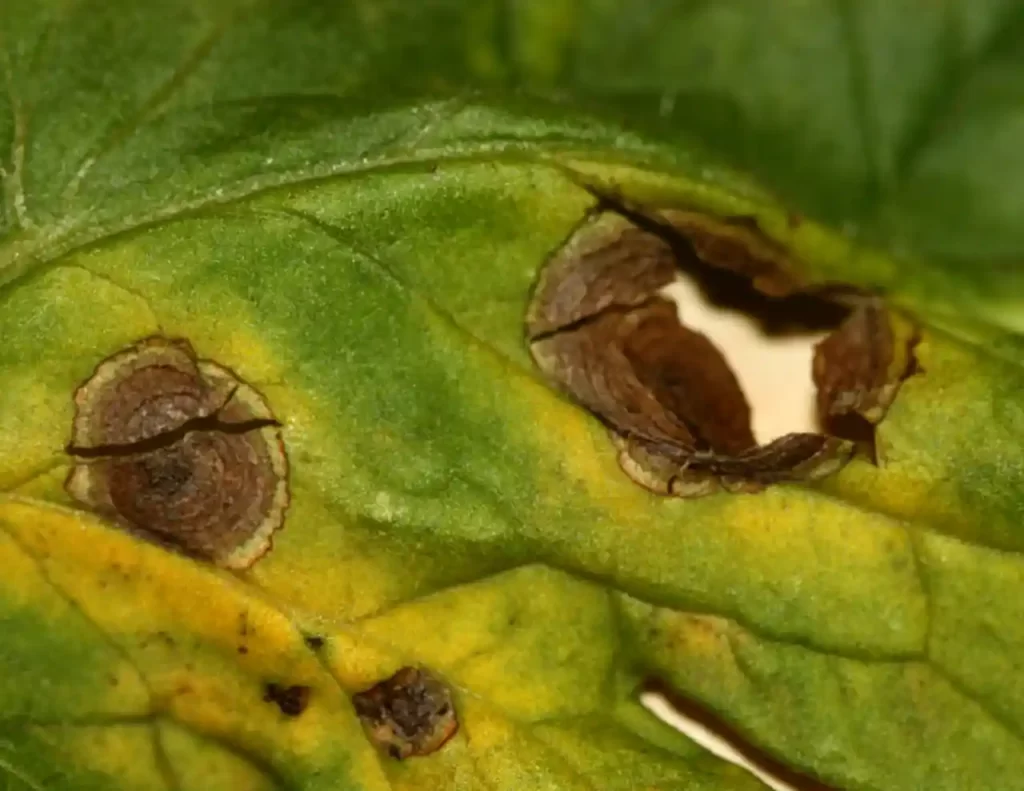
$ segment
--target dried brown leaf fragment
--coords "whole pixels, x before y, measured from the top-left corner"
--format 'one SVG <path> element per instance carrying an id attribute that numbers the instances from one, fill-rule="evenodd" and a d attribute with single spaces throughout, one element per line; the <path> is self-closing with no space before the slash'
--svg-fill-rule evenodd
<path id="1" fill-rule="evenodd" d="M 620 465 L 635 482 L 662 495 L 701 496 L 722 488 L 732 491 L 756 491 L 773 482 L 813 480 L 837 471 L 853 455 L 855 444 L 839 419 L 854 412 L 873 425 L 881 419 L 903 381 L 913 370 L 914 324 L 890 312 L 879 299 L 847 288 L 802 289 L 784 249 L 745 218 L 717 218 L 682 210 L 649 211 L 619 206 L 599 211 L 588 219 L 542 269 L 527 312 L 526 329 L 532 357 L 551 382 L 606 423 L 618 448 Z M 801 322 L 832 331 L 815 349 L 814 374 L 822 433 L 791 433 L 759 446 L 752 432 L 750 405 L 732 368 L 713 340 L 680 322 L 676 305 L 661 294 L 685 270 L 703 277 L 712 294 L 756 315 L 762 324 L 782 332 Z"/>
<path id="2" fill-rule="evenodd" d="M 755 220 L 748 217 L 714 217 L 704 213 L 674 209 L 669 209 L 656 213 L 655 217 L 677 231 L 686 241 L 700 260 L 710 265 L 747 278 L 760 293 L 777 297 L 786 296 L 800 290 L 800 282 L 793 270 L 789 255 L 784 248 L 761 231 Z"/>
<path id="3" fill-rule="evenodd" d="M 878 423 L 893 402 L 901 382 L 915 370 L 913 349 L 918 339 L 917 328 L 908 319 L 886 308 L 879 297 L 867 297 L 857 302 L 849 316 L 840 327 L 816 346 L 813 368 L 814 380 L 818 390 L 820 412 L 826 419 L 856 413 L 872 424 Z"/>

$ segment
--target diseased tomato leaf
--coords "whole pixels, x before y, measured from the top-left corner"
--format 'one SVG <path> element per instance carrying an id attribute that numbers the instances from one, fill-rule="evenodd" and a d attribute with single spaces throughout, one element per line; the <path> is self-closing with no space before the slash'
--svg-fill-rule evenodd
<path id="1" fill-rule="evenodd" d="M 885 3 L 623 2 L 164 2 L 11 0 L 0 17 L 0 650 L 0 785 L 33 789 L 633 789 L 757 789 L 759 783 L 660 723 L 637 704 L 638 689 L 654 673 L 783 763 L 837 788 L 894 790 L 1020 787 L 1024 771 L 1024 676 L 1019 672 L 1024 412 L 1018 276 L 1021 156 L 1016 141 L 1020 9 L 1012 2 Z M 800 281 L 874 288 L 921 324 L 916 374 L 905 381 L 876 433 L 880 467 L 856 458 L 832 479 L 687 501 L 647 493 L 621 473 L 604 425 L 552 389 L 533 363 L 524 333 L 528 300 L 542 266 L 600 204 L 599 194 L 715 220 L 715 228 L 758 227 Z M 66 494 L 76 390 L 112 355 L 150 336 L 183 340 L 266 399 L 288 452 L 290 505 L 270 551 L 246 570 L 229 572 L 144 541 L 83 508 Z M 425 667 L 451 688 L 459 729 L 439 750 L 398 760 L 373 746 L 351 699 L 406 667 Z M 720 165 L 745 167 L 763 186 Z"/>

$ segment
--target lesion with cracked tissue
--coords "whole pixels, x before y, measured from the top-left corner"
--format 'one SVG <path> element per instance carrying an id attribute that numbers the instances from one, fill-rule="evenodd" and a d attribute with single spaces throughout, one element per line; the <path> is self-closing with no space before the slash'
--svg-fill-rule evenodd
<path id="1" fill-rule="evenodd" d="M 289 501 L 288 464 L 280 426 L 262 395 L 223 364 L 199 358 L 189 341 L 152 335 L 104 359 L 74 394 L 75 415 L 67 451 L 75 463 L 64 486 L 72 498 L 132 533 L 173 550 L 231 569 L 246 569 L 269 551 L 274 533 L 282 527 Z"/>
<path id="2" fill-rule="evenodd" d="M 718 491 L 755 492 L 778 482 L 816 480 L 840 470 L 860 447 L 870 446 L 874 429 L 896 396 L 900 383 L 915 371 L 912 353 L 917 334 L 913 323 L 888 309 L 879 297 L 850 288 L 802 286 L 782 247 L 762 233 L 750 218 L 716 218 L 689 211 L 636 209 L 604 201 L 542 268 L 526 316 L 526 333 L 532 358 L 551 383 L 607 425 L 623 471 L 638 484 L 659 494 L 694 497 Z M 750 404 L 727 360 L 713 339 L 681 322 L 676 306 L 663 291 L 684 272 L 699 276 L 711 296 L 736 303 L 768 323 L 819 322 L 831 331 L 814 349 L 813 368 L 820 432 L 792 432 L 760 445 L 752 432 Z"/>

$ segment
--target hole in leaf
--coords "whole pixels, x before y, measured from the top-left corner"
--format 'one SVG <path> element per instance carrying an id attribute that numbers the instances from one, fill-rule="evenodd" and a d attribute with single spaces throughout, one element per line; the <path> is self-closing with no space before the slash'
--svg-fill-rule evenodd
<path id="1" fill-rule="evenodd" d="M 833 787 L 793 770 L 753 745 L 721 719 L 698 704 L 679 694 L 659 680 L 650 680 L 643 687 L 640 697 L 641 704 L 662 721 L 685 734 L 713 754 L 746 769 L 775 791 L 837 791 Z"/>
<path id="2" fill-rule="evenodd" d="M 902 381 L 914 371 L 915 326 L 886 307 L 880 298 L 846 286 L 802 287 L 787 253 L 746 218 L 718 218 L 677 210 L 646 212 L 605 202 L 545 265 L 534 290 L 525 323 L 532 357 L 550 380 L 609 426 L 623 470 L 638 483 L 657 493 L 696 497 L 720 489 L 754 492 L 774 482 L 817 479 L 840 469 L 857 449 L 874 461 L 874 426 L 883 418 Z M 789 414 L 786 428 L 758 419 L 764 415 Z M 779 363 L 799 364 L 794 375 Z"/>
<path id="3" fill-rule="evenodd" d="M 279 425 L 262 396 L 228 369 L 212 361 L 198 359 L 188 341 L 157 336 L 142 340 L 106 359 L 75 392 L 75 416 L 67 452 L 77 461 L 64 484 L 71 497 L 138 535 L 169 548 L 234 569 L 248 568 L 269 550 L 273 533 L 282 526 L 288 503 L 288 465 Z"/>
<path id="4" fill-rule="evenodd" d="M 450 689 L 446 684 L 424 668 L 404 667 L 392 676 L 380 682 L 369 689 L 353 696 L 354 707 L 372 743 L 379 749 L 397 760 L 430 754 L 441 748 L 458 731 L 458 723 Z"/>

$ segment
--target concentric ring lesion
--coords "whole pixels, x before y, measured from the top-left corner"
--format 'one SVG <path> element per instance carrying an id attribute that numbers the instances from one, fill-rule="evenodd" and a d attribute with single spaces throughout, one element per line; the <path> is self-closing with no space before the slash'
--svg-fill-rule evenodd
<path id="1" fill-rule="evenodd" d="M 66 490 L 75 500 L 144 538 L 226 568 L 245 569 L 269 551 L 273 534 L 282 527 L 289 500 L 288 465 L 281 428 L 264 397 L 227 367 L 211 360 L 200 359 L 188 340 L 155 336 L 143 339 L 103 360 L 73 395 L 76 409 L 68 452 L 76 462 L 66 480 Z"/>

